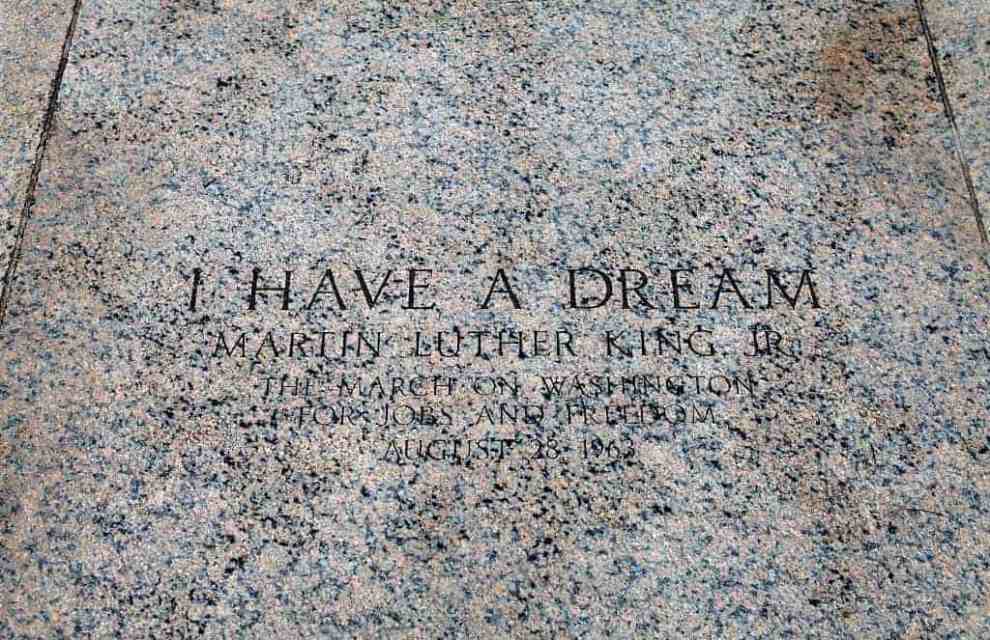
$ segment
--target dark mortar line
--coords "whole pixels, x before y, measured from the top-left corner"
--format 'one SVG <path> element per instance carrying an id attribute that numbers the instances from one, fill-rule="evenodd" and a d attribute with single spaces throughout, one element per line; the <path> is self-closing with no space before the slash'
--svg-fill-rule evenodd
<path id="1" fill-rule="evenodd" d="M 928 53 L 932 64 L 945 114 L 950 123 L 953 133 L 956 155 L 962 171 L 969 197 L 969 203 L 974 215 L 983 243 L 987 244 L 990 240 L 977 197 L 969 166 L 965 156 L 962 140 L 957 122 L 946 87 L 933 34 L 929 25 L 926 8 L 923 0 L 914 0 L 927 43 Z"/>
<path id="2" fill-rule="evenodd" d="M 43 121 L 41 134 L 35 153 L 35 157 L 14 239 L 14 245 L 11 250 L 6 271 L 4 275 L 0 295 L 0 330 L 3 327 L 10 302 L 17 266 L 21 256 L 27 227 L 35 201 L 35 195 L 43 161 L 54 124 L 61 87 L 82 5 L 82 0 L 74 0 L 71 18 L 63 43 L 57 71 L 52 81 L 47 107 Z"/>

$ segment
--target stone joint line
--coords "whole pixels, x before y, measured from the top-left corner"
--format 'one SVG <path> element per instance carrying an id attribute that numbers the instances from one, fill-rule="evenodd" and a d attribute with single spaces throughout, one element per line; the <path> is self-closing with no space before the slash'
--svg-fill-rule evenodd
<path id="1" fill-rule="evenodd" d="M 948 92 L 945 83 L 939 60 L 939 56 L 934 37 L 928 22 L 927 11 L 923 0 L 914 0 L 925 37 L 929 54 L 944 110 L 952 129 L 955 149 L 968 193 L 969 203 L 976 221 L 982 241 L 985 245 L 990 241 L 978 200 L 957 122 Z"/>
<path id="2" fill-rule="evenodd" d="M 25 234 L 35 201 L 35 194 L 45 154 L 54 125 L 61 87 L 82 5 L 82 0 L 74 0 L 70 22 L 64 39 L 57 71 L 52 81 L 46 111 L 42 123 L 42 129 L 26 191 L 25 197 L 15 234 L 14 243 L 3 280 L 0 295 L 0 330 L 3 327 L 10 302 L 16 270 L 23 248 Z"/>

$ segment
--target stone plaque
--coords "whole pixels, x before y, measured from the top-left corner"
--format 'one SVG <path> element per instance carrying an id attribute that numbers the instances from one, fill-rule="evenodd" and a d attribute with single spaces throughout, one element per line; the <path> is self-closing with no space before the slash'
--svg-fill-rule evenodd
<path id="1" fill-rule="evenodd" d="M 4 265 L 0 340 L 0 638 L 985 638 L 990 636 L 990 381 L 988 243 L 987 8 L 976 2 L 879 0 L 534 1 L 76 0 L 3 6 L 4 132 Z"/>

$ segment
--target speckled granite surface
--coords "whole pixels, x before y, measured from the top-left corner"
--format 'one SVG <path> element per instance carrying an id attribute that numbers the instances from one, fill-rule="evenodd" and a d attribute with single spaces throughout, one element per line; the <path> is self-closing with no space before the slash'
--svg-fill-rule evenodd
<path id="1" fill-rule="evenodd" d="M 931 28 L 936 37 L 948 93 L 957 116 L 957 123 L 975 191 L 986 224 L 990 225 L 988 209 L 990 209 L 990 5 L 956 0 L 938 0 L 927 4 Z"/>
<path id="2" fill-rule="evenodd" d="M 45 162 L 0 350 L 2 638 L 717 638 L 982 638 L 990 635 L 988 264 L 965 195 L 914 2 L 649 2 L 363 3 L 85 0 L 62 89 L 62 109 Z M 611 276 L 613 298 L 591 310 L 604 291 L 600 276 L 581 271 L 571 305 L 567 268 L 592 267 Z M 261 287 L 276 287 L 290 270 L 291 296 L 250 294 L 256 268 Z M 458 354 L 450 344 L 456 327 L 465 339 Z M 444 353 L 424 346 L 443 332 Z"/>
<path id="3" fill-rule="evenodd" d="M 71 0 L 6 0 L 0 7 L 0 131 L 0 279 L 7 273 L 9 257 L 16 243 L 25 197 L 33 166 L 53 79 L 56 73 L 72 4 Z"/>

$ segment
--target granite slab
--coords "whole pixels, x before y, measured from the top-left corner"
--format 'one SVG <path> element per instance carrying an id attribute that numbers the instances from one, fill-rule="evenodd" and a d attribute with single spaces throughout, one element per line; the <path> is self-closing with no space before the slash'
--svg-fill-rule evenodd
<path id="1" fill-rule="evenodd" d="M 53 82 L 56 77 L 66 32 L 71 20 L 72 0 L 8 0 L 0 8 L 0 102 L 0 292 L 5 288 L 11 256 L 22 230 L 22 219 L 26 216 L 25 204 L 48 109 Z M 0 293 L 1 309 L 7 298 Z"/>
<path id="2" fill-rule="evenodd" d="M 982 638 L 990 634 L 988 271 L 915 3 L 714 1 L 386 2 L 84 0 L 8 314 L 0 333 L 1 638 L 705 638 Z"/>

